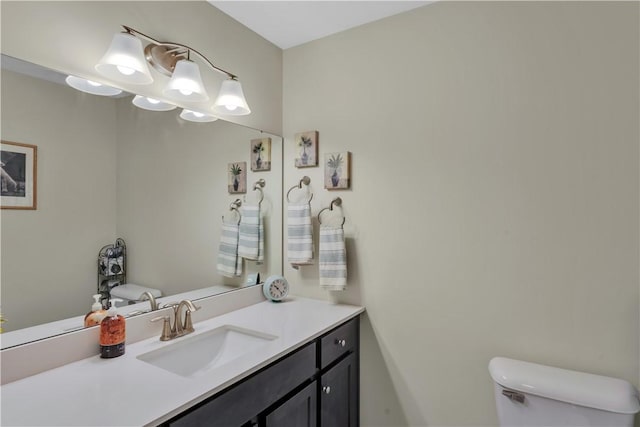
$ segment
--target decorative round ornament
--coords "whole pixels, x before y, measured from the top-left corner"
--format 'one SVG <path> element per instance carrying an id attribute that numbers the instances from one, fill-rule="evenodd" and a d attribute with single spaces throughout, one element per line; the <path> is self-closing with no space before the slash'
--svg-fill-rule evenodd
<path id="1" fill-rule="evenodd" d="M 278 302 L 284 299 L 288 295 L 289 289 L 289 285 L 286 279 L 282 276 L 274 275 L 267 278 L 263 285 L 263 292 L 266 298 L 274 302 Z"/>

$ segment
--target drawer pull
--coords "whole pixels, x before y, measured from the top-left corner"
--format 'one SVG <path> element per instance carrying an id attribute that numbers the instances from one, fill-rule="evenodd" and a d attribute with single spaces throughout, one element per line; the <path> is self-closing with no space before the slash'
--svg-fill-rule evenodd
<path id="1" fill-rule="evenodd" d="M 342 339 L 336 339 L 335 344 L 341 346 L 341 347 L 345 347 L 346 345 L 346 340 Z"/>
<path id="2" fill-rule="evenodd" d="M 329 393 L 330 395 L 331 390 L 330 386 L 324 386 L 322 389 L 323 392 L 328 395 Z"/>

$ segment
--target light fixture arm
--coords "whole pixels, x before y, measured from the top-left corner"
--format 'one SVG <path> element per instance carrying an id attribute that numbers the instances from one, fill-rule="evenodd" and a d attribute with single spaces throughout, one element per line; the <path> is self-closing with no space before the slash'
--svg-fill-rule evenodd
<path id="1" fill-rule="evenodd" d="M 214 70 L 229 77 L 231 80 L 237 80 L 237 76 L 221 68 L 216 66 L 201 53 L 191 47 L 181 44 L 173 42 L 161 42 L 139 31 L 125 25 L 122 25 L 126 33 L 134 35 L 158 46 L 168 47 L 167 52 L 177 52 L 181 49 L 185 49 L 187 51 L 180 54 L 186 53 L 189 59 L 191 51 L 195 54 L 210 67 Z"/>

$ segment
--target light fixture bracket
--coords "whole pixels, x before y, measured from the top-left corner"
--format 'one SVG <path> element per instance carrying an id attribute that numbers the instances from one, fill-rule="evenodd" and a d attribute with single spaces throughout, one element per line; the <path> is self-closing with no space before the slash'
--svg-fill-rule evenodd
<path id="1" fill-rule="evenodd" d="M 173 46 L 158 44 L 148 44 L 144 49 L 145 58 L 154 69 L 163 74 L 170 77 L 174 72 L 176 64 L 179 60 L 186 59 L 188 51 L 180 51 Z"/>
<path id="2" fill-rule="evenodd" d="M 150 42 L 152 46 L 149 51 L 155 50 L 155 46 L 163 47 L 153 54 L 154 62 L 152 66 L 158 70 L 157 66 L 154 64 L 162 64 L 164 55 L 173 51 L 178 51 L 184 48 L 184 52 L 176 53 L 176 60 L 173 64 L 173 67 L 179 59 L 189 59 L 190 54 L 192 53 L 197 56 L 211 68 L 216 71 L 227 76 L 230 79 L 236 80 L 237 76 L 215 65 L 200 52 L 188 46 L 179 43 L 169 42 L 161 42 L 145 34 L 126 25 L 122 25 L 126 33 L 128 33 Z M 166 66 L 162 65 L 163 70 L 159 70 L 161 73 L 166 74 L 166 70 L 172 66 L 170 65 Z M 188 55 L 185 57 L 177 57 L 184 54 Z M 145 48 L 145 56 L 147 53 L 147 48 Z M 145 59 L 149 60 L 149 56 Z"/>

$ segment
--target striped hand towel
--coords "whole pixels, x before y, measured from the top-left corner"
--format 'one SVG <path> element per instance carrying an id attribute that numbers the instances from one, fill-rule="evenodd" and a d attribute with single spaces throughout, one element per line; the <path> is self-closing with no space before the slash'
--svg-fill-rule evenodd
<path id="1" fill-rule="evenodd" d="M 293 268 L 297 269 L 301 265 L 313 264 L 313 242 L 310 203 L 302 204 L 288 204 L 288 260 Z"/>
<path id="2" fill-rule="evenodd" d="M 227 277 L 237 277 L 242 275 L 242 258 L 238 254 L 239 228 L 236 223 L 229 223 L 223 222 L 218 255 L 217 269 L 220 274 Z"/>
<path id="3" fill-rule="evenodd" d="M 346 286 L 347 273 L 346 254 L 346 249 L 344 237 L 344 231 L 342 227 L 320 225 L 320 231 L 319 254 L 319 271 L 320 285 L 322 289 L 333 290 L 344 290 Z"/>
<path id="4" fill-rule="evenodd" d="M 260 212 L 260 206 L 245 204 L 242 208 L 242 216 L 239 228 L 239 243 L 238 252 L 239 256 L 249 260 L 255 260 L 260 265 L 264 260 L 264 227 Z"/>

